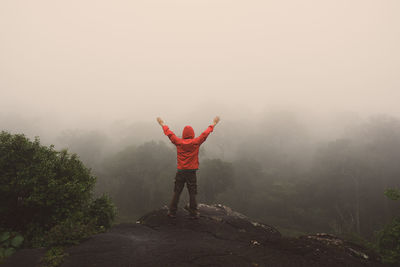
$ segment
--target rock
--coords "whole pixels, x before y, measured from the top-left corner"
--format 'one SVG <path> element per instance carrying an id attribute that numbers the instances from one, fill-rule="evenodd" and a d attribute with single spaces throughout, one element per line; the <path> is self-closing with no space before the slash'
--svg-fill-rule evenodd
<path id="1" fill-rule="evenodd" d="M 299 237 L 302 239 L 306 239 L 315 240 L 324 244 L 328 246 L 328 247 L 340 249 L 352 256 L 354 256 L 364 260 L 369 260 L 371 259 L 375 261 L 379 261 L 379 256 L 373 252 L 361 246 L 351 242 L 344 240 L 332 235 L 324 233 L 318 233 L 315 235 L 311 235 Z"/>
<path id="2" fill-rule="evenodd" d="M 106 233 L 96 235 L 81 244 L 65 249 L 69 255 L 61 266 L 66 267 L 88 267 L 92 266 L 101 267 L 135 267 L 161 267 L 222 266 L 237 267 L 296 266 L 384 266 L 380 263 L 364 249 L 350 244 L 334 236 L 323 234 L 293 238 L 282 237 L 276 229 L 263 223 L 255 222 L 223 205 L 208 205 L 200 204 L 199 209 L 201 215 L 199 219 L 190 219 L 188 215 L 183 209 L 179 209 L 175 219 L 167 217 L 167 208 L 162 208 L 149 213 L 139 219 L 136 223 L 115 225 Z M 25 257 L 21 250 L 10 258 L 5 266 L 11 266 L 18 267 L 27 265 L 16 265 L 17 257 Z"/>
<path id="3" fill-rule="evenodd" d="M 211 205 L 199 204 L 200 218 L 196 220 L 192 220 L 188 219 L 187 211 L 179 210 L 176 219 L 172 219 L 165 216 L 167 210 L 167 206 L 161 209 L 150 213 L 144 216 L 137 221 L 139 223 L 160 231 L 173 231 L 177 229 L 181 230 L 185 229 L 195 232 L 202 232 L 210 234 L 216 238 L 226 240 L 246 242 L 250 244 L 253 239 L 263 244 L 281 239 L 281 234 L 274 228 L 261 223 L 251 221 L 250 219 L 243 215 L 234 211 L 228 207 L 221 205 Z"/>

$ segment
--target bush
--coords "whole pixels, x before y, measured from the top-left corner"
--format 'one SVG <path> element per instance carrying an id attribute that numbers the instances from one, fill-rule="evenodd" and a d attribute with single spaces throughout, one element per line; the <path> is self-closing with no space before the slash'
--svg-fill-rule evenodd
<path id="1" fill-rule="evenodd" d="M 396 263 L 400 263 L 400 217 L 395 217 L 392 222 L 386 225 L 382 230 L 378 232 L 377 239 L 377 248 L 378 252 L 382 255 L 383 261 L 386 263 L 390 263 L 394 264 Z M 396 189 L 389 189 L 385 191 L 385 195 L 392 200 L 400 200 L 400 190 Z"/>
<path id="2" fill-rule="evenodd" d="M 32 141 L 21 134 L 13 135 L 6 132 L 0 132 L 0 227 L 20 232 L 33 244 L 39 245 L 49 243 L 73 243 L 73 240 L 78 240 L 102 229 L 110 227 L 115 215 L 115 209 L 108 197 L 103 196 L 93 201 L 92 193 L 96 180 L 89 169 L 85 167 L 76 154 L 69 154 L 66 150 L 58 151 L 54 150 L 54 146 L 47 147 L 40 144 L 39 137 Z"/>
<path id="3" fill-rule="evenodd" d="M 396 189 L 387 189 L 384 193 L 389 199 L 394 200 L 400 200 L 400 190 Z"/>
<path id="4" fill-rule="evenodd" d="M 92 235 L 102 232 L 111 227 L 116 214 L 114 205 L 109 197 L 104 195 L 91 202 L 87 209 L 83 212 L 77 212 L 76 214 L 72 215 L 65 220 L 52 227 L 44 236 L 42 243 L 46 246 L 61 246 L 78 244 L 82 240 L 86 239 Z"/>
<path id="5" fill-rule="evenodd" d="M 93 201 L 89 206 L 88 213 L 88 217 L 93 219 L 92 223 L 97 227 L 100 228 L 98 229 L 103 228 L 107 229 L 111 227 L 113 221 L 114 221 L 116 214 L 116 209 L 109 196 L 105 195 L 102 195 L 102 196 Z"/>
<path id="6" fill-rule="evenodd" d="M 42 244 L 47 247 L 60 246 L 70 245 L 74 245 L 96 233 L 98 229 L 91 224 L 85 223 L 81 216 L 71 216 L 53 227 L 44 235 L 44 239 Z"/>
<path id="7" fill-rule="evenodd" d="M 18 248 L 23 244 L 24 239 L 19 233 L 13 232 L 4 231 L 0 231 L 0 263 L 1 263 L 3 259 L 13 254 L 16 250 Z"/>
<path id="8" fill-rule="evenodd" d="M 391 223 L 385 226 L 384 229 L 378 232 L 378 241 L 377 248 L 378 246 L 378 251 L 382 256 L 384 262 L 389 263 L 400 263 L 400 217 L 396 217 L 398 218 L 393 219 Z"/>
<path id="9" fill-rule="evenodd" d="M 67 252 L 66 254 L 63 247 L 52 247 L 47 251 L 44 257 L 41 262 L 43 264 L 40 266 L 45 267 L 56 267 L 61 265 L 64 260 L 64 257 L 67 256 Z"/>

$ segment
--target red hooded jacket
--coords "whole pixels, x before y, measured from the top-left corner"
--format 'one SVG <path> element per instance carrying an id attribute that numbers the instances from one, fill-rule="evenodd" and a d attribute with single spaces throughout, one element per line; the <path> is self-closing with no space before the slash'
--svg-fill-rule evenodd
<path id="1" fill-rule="evenodd" d="M 177 168 L 182 170 L 187 169 L 198 169 L 199 163 L 198 156 L 200 145 L 206 140 L 208 136 L 213 130 L 214 126 L 210 125 L 201 135 L 194 139 L 195 136 L 193 128 L 190 126 L 185 126 L 182 134 L 182 138 L 177 137 L 169 128 L 169 127 L 165 125 L 161 128 L 163 128 L 164 134 L 168 136 L 171 141 L 177 148 Z"/>

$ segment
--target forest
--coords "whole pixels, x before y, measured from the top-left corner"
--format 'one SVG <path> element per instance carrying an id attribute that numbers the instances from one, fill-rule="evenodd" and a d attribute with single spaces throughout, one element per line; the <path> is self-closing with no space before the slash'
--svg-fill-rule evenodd
<path id="1" fill-rule="evenodd" d="M 276 226 L 292 235 L 308 232 L 328 232 L 341 235 L 354 235 L 370 240 L 374 238 L 375 232 L 381 228 L 400 212 L 400 205 L 384 196 L 386 190 L 400 187 L 400 166 L 398 162 L 400 155 L 400 119 L 386 115 L 372 116 L 364 120 L 354 120 L 340 131 L 332 132 L 329 137 L 318 138 L 296 114 L 288 112 L 267 114 L 257 126 L 226 122 L 223 128 L 216 127 L 215 132 L 222 132 L 210 137 L 200 150 L 200 168 L 198 172 L 199 201 L 205 203 L 223 203 L 251 217 Z M 117 205 L 119 211 L 118 220 L 133 220 L 148 211 L 168 204 L 173 191 L 173 180 L 176 170 L 176 150 L 159 128 L 157 140 L 136 141 L 135 132 L 139 129 L 132 127 L 124 140 L 131 140 L 131 144 L 124 146 L 120 144 L 110 148 L 111 137 L 102 132 L 88 131 L 74 131 L 66 132 L 59 139 L 91 167 L 98 178 L 96 193 L 109 193 Z M 179 135 L 180 128 L 175 131 Z"/>
<path id="2" fill-rule="evenodd" d="M 319 131 L 313 131 L 309 124 L 294 113 L 286 112 L 267 113 L 256 125 L 253 121 L 242 123 L 227 121 L 217 126 L 200 150 L 200 166 L 198 172 L 198 202 L 209 204 L 220 203 L 254 219 L 276 227 L 285 235 L 292 236 L 323 232 L 333 234 L 361 244 L 374 247 L 382 252 L 386 249 L 391 251 L 388 262 L 394 262 L 399 259 L 399 250 L 395 253 L 400 234 L 397 230 L 400 225 L 400 208 L 399 201 L 400 175 L 400 118 L 384 115 L 371 116 L 363 120 L 353 119 L 339 130 L 327 127 L 324 135 Z M 84 200 L 70 207 L 89 205 L 85 214 L 90 214 L 91 205 L 89 201 L 92 188 L 97 199 L 103 201 L 98 208 L 108 229 L 114 216 L 112 204 L 116 206 L 116 223 L 134 222 L 145 213 L 169 204 L 173 190 L 173 181 L 176 171 L 176 149 L 159 128 L 148 128 L 134 124 L 127 127 L 110 131 L 78 130 L 63 131 L 55 140 L 56 146 L 65 148 L 57 154 L 61 155 L 60 164 L 64 164 L 64 157 L 77 164 L 70 172 L 81 172 L 80 185 L 66 181 L 66 186 L 73 186 L 74 201 L 80 198 L 79 188 L 86 188 Z M 4 160 L 2 174 L 6 174 L 11 165 Z M 80 215 L 79 225 L 85 225 L 89 217 Z M 3 132 L 3 151 L 5 145 L 11 137 Z M 187 202 L 187 192 L 183 193 L 180 206 Z M 105 229 L 95 225 L 91 233 Z M 69 201 L 72 195 L 65 195 L 61 202 Z M 55 147 L 51 146 L 42 153 L 50 153 Z M 60 218 L 71 212 L 64 209 Z M 38 137 L 33 144 L 39 148 Z M 39 172 L 43 167 L 39 165 L 35 168 Z M 116 137 L 109 133 L 120 133 Z M 107 194 L 112 199 L 104 199 Z M 58 226 L 53 231 L 61 231 Z M 181 134 L 177 128 L 176 135 Z M 6 187 L 1 188 L 7 193 Z"/>

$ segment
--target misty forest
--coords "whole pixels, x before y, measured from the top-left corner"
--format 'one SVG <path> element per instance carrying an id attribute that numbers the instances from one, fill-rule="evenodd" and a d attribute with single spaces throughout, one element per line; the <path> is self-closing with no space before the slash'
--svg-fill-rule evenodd
<path id="1" fill-rule="evenodd" d="M 112 266 L 169 267 L 222 266 L 237 267 L 297 266 L 312 267 L 361 266 L 366 267 L 399 266 L 400 262 L 400 0 L 372 1 L 357 0 L 343 1 L 296 0 L 278 1 L 184 0 L 115 1 L 89 0 L 56 1 L 48 0 L 28 1 L 0 0 L 0 267 L 107 267 Z"/>
<path id="2" fill-rule="evenodd" d="M 211 135 L 200 150 L 199 185 L 199 202 L 208 203 L 222 203 L 261 221 L 267 222 L 290 234 L 309 232 L 329 232 L 341 235 L 353 235 L 372 240 L 375 233 L 400 213 L 400 204 L 384 196 L 386 190 L 400 187 L 400 166 L 398 162 L 400 155 L 400 119 L 388 116 L 373 116 L 365 120 L 355 121 L 343 128 L 340 134 L 317 138 L 309 127 L 291 112 L 277 112 L 266 115 L 255 124 L 249 125 L 244 122 L 222 121 L 221 125 L 216 126 L 215 135 Z M 159 139 L 134 142 L 146 138 L 137 136 L 136 130 L 133 126 L 123 139 L 126 143 L 113 146 L 113 137 L 101 132 L 68 132 L 60 136 L 60 141 L 73 152 L 78 154 L 84 163 L 91 167 L 98 178 L 96 192 L 109 194 L 117 205 L 119 219 L 131 221 L 149 211 L 169 203 L 173 187 L 173 180 L 176 170 L 176 150 L 159 128 Z M 182 129 L 175 129 L 176 135 L 180 134 Z"/>
<path id="3" fill-rule="evenodd" d="M 226 205 L 250 217 L 277 227 L 283 235 L 294 236 L 323 232 L 333 234 L 363 245 L 368 245 L 385 251 L 377 245 L 395 241 L 399 234 L 396 228 L 399 224 L 400 204 L 394 200 L 399 199 L 400 175 L 400 118 L 386 115 L 374 115 L 364 118 L 351 114 L 343 114 L 322 125 L 305 119 L 299 113 L 281 111 L 266 113 L 247 121 L 223 120 L 200 150 L 200 165 L 198 173 L 198 199 L 199 203 Z M 56 148 L 82 161 L 97 179 L 95 183 L 91 182 L 98 203 L 103 210 L 103 224 L 109 227 L 114 217 L 116 223 L 134 222 L 141 216 L 155 209 L 168 205 L 173 191 L 173 180 L 176 170 L 176 149 L 154 121 L 150 122 L 114 125 L 102 130 L 64 130 L 55 136 L 44 136 L 42 142 L 56 144 Z M 185 190 L 180 206 L 189 200 Z M 390 255 L 388 262 L 396 261 L 396 256 Z M 172 129 L 180 136 L 181 129 Z M 41 132 L 32 129 L 26 131 Z M 11 122 L 4 120 L 4 125 Z M 91 230 L 92 234 L 99 231 Z"/>

